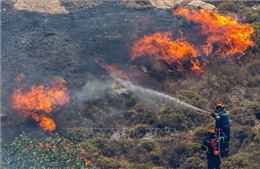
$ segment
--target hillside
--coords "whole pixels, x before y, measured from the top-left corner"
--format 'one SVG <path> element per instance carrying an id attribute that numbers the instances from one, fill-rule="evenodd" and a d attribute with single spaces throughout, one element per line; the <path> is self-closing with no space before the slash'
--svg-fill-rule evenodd
<path id="1" fill-rule="evenodd" d="M 240 168 L 253 169 L 260 168 L 260 48 L 260 8 L 258 2 L 214 2 L 215 11 L 205 10 L 182 3 L 178 6 L 160 10 L 147 2 L 78 2 L 56 1 L 42 7 L 42 3 L 26 5 L 22 1 L 2 2 L 1 17 L 2 32 L 1 111 L 1 153 L 2 157 L 1 168 L 69 168 L 115 168 L 157 169 L 168 168 L 189 169 L 206 169 L 206 153 L 200 150 L 201 142 L 209 127 L 214 126 L 214 119 L 207 113 L 214 111 L 215 103 L 219 101 L 223 102 L 231 121 L 230 156 L 222 159 L 222 168 L 236 169 Z"/>

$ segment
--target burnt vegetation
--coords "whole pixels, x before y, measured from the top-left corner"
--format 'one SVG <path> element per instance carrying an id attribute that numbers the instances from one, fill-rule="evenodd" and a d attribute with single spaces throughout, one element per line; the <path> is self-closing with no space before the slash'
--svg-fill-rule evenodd
<path id="1" fill-rule="evenodd" d="M 159 105 L 155 105 L 154 102 L 148 103 L 138 98 L 136 94 L 130 91 L 119 91 L 116 96 L 108 88 L 104 97 L 86 100 L 82 103 L 76 103 L 65 108 L 53 115 L 57 128 L 54 135 L 48 135 L 47 139 L 40 139 L 34 136 L 29 137 L 25 134 L 21 134 L 12 141 L 6 141 L 3 136 L 4 145 L 2 156 L 2 166 L 8 168 L 33 168 L 37 167 L 54 168 L 92 168 L 96 167 L 104 169 L 111 168 L 159 169 L 166 168 L 178 168 L 183 169 L 194 168 L 198 169 L 206 168 L 206 154 L 200 151 L 200 144 L 209 127 L 214 125 L 213 120 L 208 114 L 184 107 L 170 106 L 163 102 Z M 172 74 L 155 68 L 156 64 L 150 70 L 148 65 L 146 68 L 150 77 L 161 81 L 159 86 L 162 92 L 166 93 L 194 106 L 207 111 L 213 111 L 216 101 L 222 101 L 225 105 L 231 121 L 231 132 L 230 153 L 229 157 L 223 159 L 222 167 L 231 169 L 244 168 L 260 168 L 260 38 L 260 7 L 253 10 L 252 6 L 260 4 L 252 2 L 214 2 L 219 12 L 226 15 L 236 14 L 243 22 L 249 23 L 255 30 L 256 34 L 253 40 L 255 44 L 240 60 L 223 58 L 213 60 L 205 67 L 205 71 L 199 75 L 178 72 L 173 68 Z M 79 83 L 83 85 L 85 81 L 76 80 L 72 79 L 77 76 L 81 77 L 82 70 L 71 67 L 72 75 L 68 72 L 63 73 L 68 85 L 76 91 L 74 83 Z M 69 63 L 82 67 L 87 66 L 90 61 L 85 59 L 85 63 L 77 63 L 73 60 Z M 78 159 L 84 149 L 84 154 L 92 163 L 88 162 L 83 158 Z M 9 126 L 3 121 L 2 131 Z M 75 45 L 84 53 L 84 47 Z M 93 41 L 100 43 L 98 35 Z M 49 38 L 56 34 L 45 34 Z M 77 50 L 75 60 L 79 59 Z M 69 146 L 71 150 L 66 150 L 65 146 Z M 2 94 L 10 92 L 4 90 Z M 89 55 L 100 52 L 95 51 Z M 92 65 L 87 69 L 92 70 Z M 118 43 L 115 39 L 111 41 Z M 104 73 L 99 70 L 99 74 Z M 81 105 L 75 108 L 77 104 Z M 43 143 L 44 147 L 40 147 Z M 50 144 L 50 148 L 46 147 Z"/>

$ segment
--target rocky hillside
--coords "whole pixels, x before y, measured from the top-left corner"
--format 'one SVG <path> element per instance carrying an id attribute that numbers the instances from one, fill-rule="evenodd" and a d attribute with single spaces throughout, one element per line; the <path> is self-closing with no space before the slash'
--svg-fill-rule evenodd
<path id="1" fill-rule="evenodd" d="M 260 60 L 260 9 L 257 2 L 216 2 L 212 3 L 196 2 L 172 4 L 168 1 L 143 1 L 102 2 L 92 1 L 85 2 L 71 1 L 38 1 L 29 4 L 21 0 L 2 2 L 2 23 L 1 120 L 2 164 L 3 168 L 82 168 L 136 168 L 140 169 L 181 168 L 206 168 L 206 155 L 200 148 L 201 142 L 209 127 L 214 126 L 214 120 L 209 114 L 218 100 L 224 103 L 232 124 L 231 133 L 230 156 L 222 159 L 222 167 L 231 169 L 244 168 L 259 168 L 260 140 Z M 225 19 L 224 27 L 220 26 L 218 20 L 208 19 L 198 20 L 204 10 L 203 16 L 217 16 Z M 234 32 L 233 27 L 243 32 Z M 189 11 L 193 11 L 192 15 L 188 15 Z M 235 35 L 241 35 L 237 40 Z"/>

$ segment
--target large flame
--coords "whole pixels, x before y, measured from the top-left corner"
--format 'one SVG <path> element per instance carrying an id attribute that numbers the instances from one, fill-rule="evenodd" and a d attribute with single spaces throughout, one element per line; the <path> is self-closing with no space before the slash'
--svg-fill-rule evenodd
<path id="1" fill-rule="evenodd" d="M 254 42 L 251 40 L 254 35 L 254 29 L 248 24 L 239 24 L 237 18 L 233 17 L 219 15 L 219 14 L 212 11 L 206 9 L 202 9 L 198 11 L 193 10 L 191 11 L 181 8 L 175 10 L 174 14 L 180 16 L 184 16 L 188 21 L 192 21 L 198 23 L 202 25 L 202 30 L 201 34 L 207 36 L 206 41 L 206 45 L 202 46 L 202 50 L 207 54 L 213 52 L 219 56 L 224 56 L 236 54 L 241 55 L 245 54 L 246 48 L 254 46 Z M 217 45 L 218 47 L 217 51 L 213 51 L 213 45 Z"/>
<path id="2" fill-rule="evenodd" d="M 51 113 L 51 112 L 59 110 L 59 106 L 63 105 L 69 102 L 69 97 L 66 92 L 67 90 L 66 85 L 65 87 L 63 83 L 55 81 L 49 86 L 44 87 L 43 85 L 37 86 L 32 86 L 30 90 L 31 91 L 25 92 L 24 93 L 22 88 L 15 89 L 14 92 L 11 97 L 12 101 L 12 107 L 19 112 L 25 117 L 27 118 L 31 118 L 38 122 L 40 127 L 47 131 L 52 131 L 56 129 L 56 125 L 52 119 L 46 117 L 46 115 Z"/>
<path id="3" fill-rule="evenodd" d="M 152 56 L 159 60 L 163 60 L 167 62 L 167 64 L 172 65 L 174 64 L 178 66 L 178 70 L 184 70 L 184 69 L 183 65 L 185 61 L 189 60 L 191 64 L 191 70 L 195 71 L 199 71 L 201 70 L 199 61 L 197 57 L 196 56 L 196 52 L 194 48 L 187 42 L 183 40 L 177 39 L 179 40 L 174 41 L 169 37 L 171 37 L 171 33 L 170 32 L 162 33 L 158 32 L 150 36 L 145 36 L 141 39 L 135 42 L 133 48 L 132 46 L 131 55 L 131 60 L 134 60 L 139 57 L 144 56 Z"/>

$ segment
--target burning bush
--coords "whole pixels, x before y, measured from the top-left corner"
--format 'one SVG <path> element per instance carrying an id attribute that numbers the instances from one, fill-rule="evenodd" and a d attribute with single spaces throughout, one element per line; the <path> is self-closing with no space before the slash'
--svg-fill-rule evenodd
<path id="1" fill-rule="evenodd" d="M 36 86 L 32 86 L 30 90 L 30 91 L 25 92 L 24 93 L 22 88 L 15 89 L 14 92 L 11 97 L 12 105 L 12 107 L 25 117 L 30 118 L 38 122 L 39 126 L 45 130 L 46 131 L 53 131 L 56 129 L 56 125 L 53 120 L 45 116 L 53 112 L 58 110 L 60 105 L 63 105 L 69 102 L 69 97 L 66 92 L 67 90 L 66 86 L 61 82 L 59 81 L 53 81 L 51 85 L 49 86 L 42 86 L 44 85 Z"/>
<path id="2" fill-rule="evenodd" d="M 184 16 L 189 22 L 193 22 L 201 24 L 201 30 L 200 34 L 206 36 L 206 44 L 203 46 L 201 46 L 202 50 L 208 55 L 209 53 L 213 52 L 220 57 L 237 54 L 241 56 L 245 54 L 246 49 L 249 47 L 253 47 L 254 43 L 252 39 L 255 33 L 254 29 L 248 24 L 239 24 L 237 17 L 232 18 L 228 16 L 223 16 L 213 12 L 213 11 L 202 9 L 199 11 L 190 11 L 186 9 L 178 8 L 174 13 L 175 15 L 180 16 Z M 218 48 L 214 50 L 214 45 L 217 45 Z"/>
<path id="3" fill-rule="evenodd" d="M 185 69 L 190 69 L 194 71 L 199 71 L 201 70 L 199 60 L 198 60 L 196 52 L 192 45 L 191 45 L 187 42 L 181 39 L 176 39 L 178 40 L 174 41 L 171 39 L 171 34 L 172 33 L 168 32 L 162 33 L 158 32 L 150 36 L 145 36 L 141 39 L 135 42 L 133 48 L 132 46 L 131 55 L 131 61 L 135 60 L 139 57 L 144 56 L 153 57 L 157 60 L 161 60 L 165 62 L 168 66 L 166 67 L 169 68 L 175 66 L 178 71 L 184 71 Z M 186 68 L 186 62 L 189 62 L 190 66 Z"/>
<path id="4" fill-rule="evenodd" d="M 141 69 L 145 69 L 147 73 L 146 66 L 150 69 L 154 69 L 158 72 L 164 70 L 173 75 L 177 76 L 188 70 L 188 71 L 199 72 L 204 72 L 204 68 L 210 61 L 214 57 L 219 58 L 221 57 L 234 56 L 238 58 L 245 55 L 248 48 L 255 46 L 255 45 L 252 39 L 255 35 L 255 29 L 248 24 L 241 24 L 237 17 L 224 16 L 209 10 L 203 9 L 199 11 L 183 9 L 184 8 L 177 8 L 174 13 L 177 16 L 184 16 L 188 22 L 192 22 L 201 26 L 197 33 L 193 36 L 199 39 L 206 39 L 200 44 L 190 44 L 189 37 L 173 40 L 172 41 L 171 32 L 157 32 L 149 36 L 145 36 L 139 40 L 135 41 L 131 50 L 131 55 L 130 60 L 135 61 L 134 64 L 141 65 Z M 255 21 L 258 16 L 257 14 L 249 16 Z M 180 34 L 185 37 L 185 34 Z M 160 61 L 159 64 L 155 61 Z"/>

